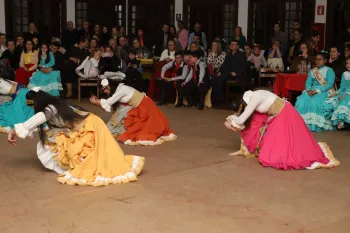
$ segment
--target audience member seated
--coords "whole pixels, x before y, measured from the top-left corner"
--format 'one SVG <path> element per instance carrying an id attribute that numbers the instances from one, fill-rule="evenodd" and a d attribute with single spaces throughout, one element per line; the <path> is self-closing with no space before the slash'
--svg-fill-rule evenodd
<path id="1" fill-rule="evenodd" d="M 298 98 L 295 106 L 297 110 L 301 115 L 308 127 L 311 131 L 318 132 L 326 130 L 333 130 L 334 128 L 331 121 L 332 112 L 333 108 L 332 104 L 327 102 L 328 98 L 335 95 L 334 87 L 335 78 L 335 74 L 332 68 L 326 66 L 327 60 L 327 54 L 323 53 L 317 54 L 315 59 L 316 67 L 309 72 L 308 77 L 306 83 L 306 89 Z"/>
<path id="2" fill-rule="evenodd" d="M 99 24 L 95 24 L 93 30 L 93 34 L 92 38 L 97 39 L 95 40 L 100 41 L 101 37 L 101 29 Z"/>
<path id="3" fill-rule="evenodd" d="M 16 53 L 19 54 L 19 58 L 24 49 L 24 37 L 20 35 L 18 37 L 17 35 L 16 42 Z"/>
<path id="4" fill-rule="evenodd" d="M 268 58 L 267 64 L 273 68 L 277 68 L 281 71 L 284 71 L 283 54 L 282 48 L 281 47 L 281 43 L 279 40 L 275 40 L 273 43 L 272 48 L 269 49 L 267 54 Z"/>
<path id="5" fill-rule="evenodd" d="M 308 45 L 310 46 L 312 50 L 310 55 L 314 55 L 313 56 L 321 51 L 319 47 L 320 35 L 320 33 L 318 31 L 314 30 L 311 33 L 311 37 L 308 41 Z"/>
<path id="6" fill-rule="evenodd" d="M 137 90 L 141 92 L 143 92 L 143 83 L 142 72 L 143 72 L 140 60 L 139 61 L 136 57 L 136 51 L 135 49 L 131 49 L 129 52 L 129 57 L 126 62 L 127 66 L 126 71 L 126 85 L 133 87 Z"/>
<path id="7" fill-rule="evenodd" d="M 140 43 L 140 47 L 146 48 L 148 49 L 152 49 L 153 45 L 151 39 L 147 36 L 145 36 L 144 30 L 140 28 L 137 31 L 137 35 L 135 37 Z"/>
<path id="8" fill-rule="evenodd" d="M 201 30 L 201 24 L 197 22 L 194 26 L 194 32 L 191 33 L 189 37 L 188 44 L 190 44 L 195 41 L 194 38 L 196 36 L 199 38 L 199 42 L 202 47 L 203 45 L 204 50 L 207 50 L 208 46 L 208 44 L 206 36 L 204 32 L 202 31 Z"/>
<path id="9" fill-rule="evenodd" d="M 334 70 L 336 78 L 336 81 L 340 81 L 342 75 L 345 70 L 344 62 L 340 55 L 340 53 L 339 49 L 335 46 L 332 46 L 330 50 L 330 57 L 326 65 Z"/>
<path id="10" fill-rule="evenodd" d="M 287 33 L 283 32 L 279 23 L 275 23 L 274 26 L 274 33 L 272 38 L 272 42 L 273 44 L 276 40 L 280 41 L 281 45 L 280 47 L 286 49 L 288 48 L 288 37 Z"/>
<path id="11" fill-rule="evenodd" d="M 62 45 L 65 49 L 69 51 L 77 42 L 78 40 L 78 33 L 76 29 L 75 29 L 72 21 L 68 21 L 66 30 L 63 31 L 62 36 Z"/>
<path id="12" fill-rule="evenodd" d="M 184 90 L 184 96 L 185 94 L 188 98 L 189 106 L 198 104 L 198 110 L 203 110 L 204 108 L 204 103 L 205 97 L 209 88 L 209 82 L 210 80 L 206 65 L 203 61 L 200 60 L 201 55 L 199 51 L 195 51 L 190 53 L 189 60 L 192 66 L 192 71 L 193 75 L 188 75 L 183 85 L 184 87 L 183 92 Z M 195 101 L 192 100 L 192 93 L 195 92 Z"/>
<path id="13" fill-rule="evenodd" d="M 99 42 L 96 38 L 92 38 L 90 41 L 89 46 L 89 51 L 91 54 L 94 50 L 99 49 L 100 49 Z"/>
<path id="14" fill-rule="evenodd" d="M 170 35 L 175 39 L 173 39 L 175 43 L 176 49 L 176 51 L 181 51 L 182 49 L 180 42 L 178 40 L 178 36 L 177 31 L 174 25 L 170 25 L 169 27 L 169 31 Z"/>
<path id="15" fill-rule="evenodd" d="M 78 39 L 82 37 L 88 39 L 89 41 L 92 37 L 90 30 L 90 25 L 88 21 L 86 19 L 84 22 L 83 20 L 82 28 L 78 33 L 79 38 Z"/>
<path id="16" fill-rule="evenodd" d="M 64 75 L 62 76 L 64 84 L 65 84 L 67 89 L 66 98 L 71 98 L 72 96 L 72 92 L 73 84 L 77 84 L 77 80 L 76 69 L 90 54 L 87 48 L 88 48 L 89 43 L 88 39 L 82 37 L 80 38 L 79 38 L 77 46 L 73 46 L 71 50 L 68 55 L 69 60 L 68 61 L 65 65 L 63 69 L 63 71 Z"/>
<path id="17" fill-rule="evenodd" d="M 128 58 L 129 54 L 128 53 L 129 50 L 127 44 L 127 38 L 124 36 L 120 36 L 119 39 L 119 46 L 117 46 L 117 50 L 116 55 L 120 58 L 121 58 L 125 63 Z"/>
<path id="18" fill-rule="evenodd" d="M 109 40 L 111 37 L 111 35 L 110 34 L 107 26 L 103 26 L 102 31 L 101 38 L 100 36 L 100 41 L 99 41 L 101 46 L 107 46 L 109 42 Z"/>
<path id="19" fill-rule="evenodd" d="M 178 102 L 175 107 L 181 107 L 183 104 L 183 98 L 185 94 L 184 86 L 186 85 L 185 81 L 188 76 L 188 80 L 192 79 L 193 74 L 192 70 L 190 71 L 188 66 L 183 60 L 183 55 L 180 51 L 175 54 L 175 60 L 168 63 L 163 66 L 161 72 L 161 95 L 160 102 L 157 103 L 157 105 L 162 105 L 167 103 L 167 96 L 175 86 L 178 91 Z"/>
<path id="20" fill-rule="evenodd" d="M 198 42 L 195 41 L 191 43 L 189 49 L 190 52 L 193 52 L 198 51 L 201 56 L 200 59 L 201 57 L 201 61 L 203 61 L 205 63 L 207 63 L 207 57 L 205 56 L 205 52 Z"/>
<path id="21" fill-rule="evenodd" d="M 246 70 L 247 66 L 247 60 L 244 53 L 239 50 L 239 45 L 237 40 L 233 40 L 230 44 L 231 53 L 227 55 L 225 60 L 220 70 L 215 77 L 212 78 L 212 84 L 213 88 L 212 97 L 212 103 L 218 103 L 224 100 L 224 94 L 223 90 L 225 85 L 227 81 L 235 81 L 241 85 L 245 85 L 243 78 L 243 74 Z"/>
<path id="22" fill-rule="evenodd" d="M 21 55 L 19 67 L 16 72 L 16 76 L 15 81 L 19 84 L 21 84 L 27 86 L 30 78 L 35 71 L 37 67 L 38 61 L 38 54 L 37 50 L 34 50 L 34 45 L 33 41 L 29 40 L 25 41 L 25 46 L 24 50 Z"/>
<path id="23" fill-rule="evenodd" d="M 267 67 L 267 63 L 265 58 L 261 52 L 260 46 L 258 45 L 254 45 L 253 52 L 247 59 L 247 61 L 253 63 L 256 69 L 258 69 L 263 67 Z"/>
<path id="24" fill-rule="evenodd" d="M 248 56 L 249 58 L 252 53 L 252 49 L 250 45 L 246 44 L 244 47 L 244 52 L 247 59 L 248 59 Z"/>
<path id="25" fill-rule="evenodd" d="M 52 54 L 53 54 L 55 59 L 55 63 L 53 67 L 51 68 L 41 68 L 40 70 L 45 73 L 48 73 L 52 71 L 52 70 L 59 71 L 60 71 L 61 75 L 61 78 L 62 80 L 64 62 L 64 56 L 60 51 L 61 45 L 60 43 L 56 41 L 57 42 L 52 42 L 51 47 L 50 45 L 50 50 Z"/>
<path id="26" fill-rule="evenodd" d="M 38 69 L 33 75 L 30 79 L 30 81 L 28 85 L 28 89 L 31 89 L 35 87 L 40 87 L 40 90 L 48 93 L 53 96 L 60 96 L 60 91 L 63 90 L 61 82 L 60 71 L 52 70 L 55 64 L 55 58 L 53 54 L 49 50 L 49 44 L 44 42 L 41 46 L 38 56 L 39 63 L 38 64 Z M 47 69 L 51 69 L 48 73 Z"/>
<path id="27" fill-rule="evenodd" d="M 14 40 L 8 40 L 7 43 L 7 47 L 8 49 L 4 51 L 1 57 L 1 59 L 6 59 L 10 62 L 10 66 L 14 69 L 12 70 L 17 70 L 19 66 L 20 56 L 16 50 L 15 44 Z"/>
<path id="28" fill-rule="evenodd" d="M 168 62 L 175 60 L 175 54 L 176 50 L 175 48 L 175 44 L 174 40 L 169 40 L 167 49 L 164 50 L 161 55 L 160 60 L 161 61 L 163 61 L 167 63 Z"/>
<path id="29" fill-rule="evenodd" d="M 24 33 L 23 36 L 24 34 L 24 39 L 25 41 L 29 40 L 34 41 L 34 38 L 37 38 L 39 43 L 40 37 L 39 32 L 37 30 L 35 23 L 31 22 L 30 24 L 29 22 L 29 31 Z"/>
<path id="30" fill-rule="evenodd" d="M 83 62 L 76 68 L 76 72 L 78 75 L 79 76 L 83 78 L 95 78 L 99 76 L 99 72 L 98 67 L 101 56 L 101 50 L 99 49 L 95 49 L 91 54 L 91 56 L 87 56 Z"/>
<path id="31" fill-rule="evenodd" d="M 137 59 L 148 59 L 153 57 L 153 56 L 150 50 L 144 46 L 142 46 L 139 40 L 140 39 L 134 38 L 132 43 L 133 47 L 133 48 L 136 52 L 136 55 Z"/>
<path id="32" fill-rule="evenodd" d="M 156 42 L 154 51 L 154 55 L 158 57 L 161 56 L 162 52 L 166 49 L 168 48 L 168 43 L 170 40 L 174 40 L 173 36 L 169 33 L 169 25 L 167 24 L 163 24 L 162 29 L 162 31 L 160 35 L 156 38 Z M 175 43 L 174 44 L 175 46 Z"/>
<path id="33" fill-rule="evenodd" d="M 178 27 L 179 28 L 178 35 L 178 39 L 181 45 L 182 49 L 182 50 L 186 50 L 187 49 L 189 34 L 188 30 L 185 27 L 185 25 L 183 21 L 182 20 L 178 20 L 180 21 L 177 21 Z"/>
<path id="34" fill-rule="evenodd" d="M 112 27 L 110 38 L 115 40 L 117 43 L 118 37 L 118 31 L 117 27 Z"/>
<path id="35" fill-rule="evenodd" d="M 1 33 L 0 34 L 0 57 L 1 57 L 3 53 L 7 50 L 6 41 L 6 35 Z"/>
<path id="36" fill-rule="evenodd" d="M 123 80 L 125 77 L 126 66 L 124 62 L 114 54 L 113 53 L 112 49 L 110 46 L 106 46 L 99 62 L 98 69 L 100 73 L 100 78 L 102 79 L 109 78 L 107 79 L 118 80 Z"/>
<path id="37" fill-rule="evenodd" d="M 226 52 L 222 51 L 221 44 L 220 42 L 214 41 L 213 43 L 212 41 L 211 51 L 208 55 L 208 64 L 211 64 L 214 72 L 216 75 L 220 70 L 220 69 L 224 62 L 226 56 Z"/>
<path id="38" fill-rule="evenodd" d="M 300 46 L 299 50 L 300 52 L 299 56 L 293 58 L 291 65 L 291 71 L 295 73 L 301 72 L 300 71 L 301 67 L 303 64 L 304 63 L 306 67 L 309 63 L 310 61 L 311 67 L 314 67 L 315 63 L 315 57 L 310 55 L 312 50 L 306 42 L 302 42 L 301 44 L 300 42 Z"/>
<path id="39" fill-rule="evenodd" d="M 240 48 L 242 48 L 242 50 L 247 43 L 246 38 L 247 37 L 243 36 L 242 29 L 241 27 L 236 27 L 235 30 L 235 34 L 232 38 L 232 40 L 237 40 L 239 43 Z"/>
<path id="40" fill-rule="evenodd" d="M 294 40 L 292 44 L 289 48 L 289 60 L 290 62 L 296 57 L 300 54 L 300 45 L 302 42 L 302 34 L 300 30 L 301 29 L 298 29 L 294 30 Z"/>

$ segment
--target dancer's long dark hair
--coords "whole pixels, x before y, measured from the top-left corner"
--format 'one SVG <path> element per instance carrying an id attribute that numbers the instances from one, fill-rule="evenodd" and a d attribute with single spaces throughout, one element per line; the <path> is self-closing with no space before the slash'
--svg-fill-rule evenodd
<path id="1" fill-rule="evenodd" d="M 247 104 L 243 99 L 242 97 L 239 101 L 233 101 L 232 103 L 233 107 L 233 111 L 239 116 L 242 114 L 247 106 Z M 244 125 L 246 129 L 250 127 L 251 122 L 253 114 L 245 121 Z"/>
<path id="2" fill-rule="evenodd" d="M 46 55 L 45 64 L 48 64 L 49 63 L 51 58 L 50 57 L 50 46 L 47 42 L 43 42 L 40 47 L 40 49 L 38 55 L 38 63 L 40 64 L 42 53 L 41 47 L 44 45 L 46 45 L 48 50 L 47 51 Z"/>
<path id="3" fill-rule="evenodd" d="M 47 119 L 51 119 L 53 117 L 57 118 L 61 118 L 65 123 L 65 127 L 69 128 L 73 128 L 75 124 L 80 122 L 85 119 L 89 115 L 88 111 L 78 106 L 73 107 L 88 114 L 83 116 L 75 112 L 65 101 L 58 98 L 50 95 L 45 92 L 41 91 L 36 92 L 34 91 L 29 91 L 26 95 L 26 100 L 33 101 L 33 105 L 35 113 L 42 112 L 44 113 Z M 44 131 L 44 126 L 42 123 L 39 127 L 39 134 L 41 143 L 44 144 L 46 139 Z M 49 126 L 54 126 L 49 122 L 49 121 L 45 123 Z M 51 108 L 53 106 L 55 109 Z M 55 108 L 57 111 L 56 114 Z"/>

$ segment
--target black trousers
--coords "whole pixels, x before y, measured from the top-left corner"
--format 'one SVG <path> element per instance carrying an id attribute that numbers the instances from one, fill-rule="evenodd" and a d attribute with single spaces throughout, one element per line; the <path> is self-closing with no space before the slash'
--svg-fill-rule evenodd
<path id="1" fill-rule="evenodd" d="M 230 75 L 213 76 L 211 80 L 212 86 L 212 99 L 213 103 L 218 103 L 224 100 L 225 94 L 224 87 L 225 89 L 227 81 L 233 81 L 242 82 L 242 76 L 240 75 L 232 76 L 229 74 Z"/>
<path id="2" fill-rule="evenodd" d="M 142 76 L 140 72 L 133 68 L 128 68 L 125 74 L 126 74 L 126 85 L 133 87 L 137 90 L 141 92 L 145 91 L 144 82 Z"/>
<path id="3" fill-rule="evenodd" d="M 75 70 L 78 66 L 77 64 L 70 60 L 69 60 L 62 66 L 61 75 L 62 84 L 70 83 L 75 84 L 79 83 L 78 82 L 77 75 Z"/>
<path id="4" fill-rule="evenodd" d="M 161 102 L 167 102 L 168 99 L 170 94 L 174 92 L 172 92 L 174 88 L 174 87 L 178 90 L 179 94 L 185 95 L 184 94 L 184 90 L 183 92 L 184 87 L 182 87 L 183 80 L 181 80 L 173 81 L 169 82 L 163 79 L 160 80 L 161 84 L 160 86 L 161 90 Z"/>
<path id="5" fill-rule="evenodd" d="M 204 79 L 202 84 L 201 82 L 199 85 L 199 80 L 195 81 L 193 79 L 186 84 L 183 88 L 183 91 L 184 95 L 190 98 L 191 101 L 193 95 L 196 102 L 199 102 L 204 101 L 204 97 L 206 94 L 211 84 L 209 78 L 206 79 Z"/>

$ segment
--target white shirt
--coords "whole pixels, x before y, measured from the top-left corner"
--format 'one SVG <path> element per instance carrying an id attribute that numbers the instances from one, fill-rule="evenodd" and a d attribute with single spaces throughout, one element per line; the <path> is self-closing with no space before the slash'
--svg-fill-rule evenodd
<path id="1" fill-rule="evenodd" d="M 168 49 L 165 49 L 162 53 L 160 59 L 160 61 L 164 61 L 166 58 L 170 58 L 171 60 L 175 60 L 175 51 L 169 53 L 171 54 L 169 55 Z"/>
<path id="2" fill-rule="evenodd" d="M 39 112 L 37 113 L 25 122 L 23 123 L 13 125 L 16 132 L 16 134 L 21 138 L 32 137 L 33 131 L 39 126 L 44 123 L 48 121 L 53 125 L 57 126 L 58 127 L 63 127 L 66 125 L 65 124 L 61 118 L 53 117 L 57 114 L 57 110 L 53 105 L 50 105 L 44 109 L 52 113 L 51 115 L 50 113 L 50 118 L 48 119 L 44 113 L 45 112 Z"/>
<path id="3" fill-rule="evenodd" d="M 267 113 L 271 105 L 273 104 L 277 97 L 277 95 L 268 91 L 263 90 L 259 90 L 257 91 L 249 91 L 245 92 L 243 98 L 247 105 L 244 111 L 239 117 L 232 119 L 232 126 L 233 126 L 239 129 L 244 129 L 244 124 L 247 119 L 256 111 L 262 113 Z"/>
<path id="4" fill-rule="evenodd" d="M 186 80 L 186 79 L 189 74 L 189 69 L 187 65 L 183 62 L 182 63 L 180 67 L 183 67 L 182 72 L 183 73 L 179 76 L 173 77 L 170 79 L 173 81 L 182 80 Z M 175 60 L 174 62 L 170 62 L 166 64 L 162 67 L 161 73 L 161 77 L 164 78 L 165 73 L 174 66 Z M 192 74 L 191 75 L 192 77 Z"/>
<path id="5" fill-rule="evenodd" d="M 135 89 L 131 87 L 121 83 L 122 84 L 119 84 L 115 92 L 110 98 L 106 99 L 101 99 L 101 106 L 105 111 L 110 112 L 112 111 L 112 107 L 116 102 L 125 103 L 129 103 L 129 102 L 133 96 Z"/>

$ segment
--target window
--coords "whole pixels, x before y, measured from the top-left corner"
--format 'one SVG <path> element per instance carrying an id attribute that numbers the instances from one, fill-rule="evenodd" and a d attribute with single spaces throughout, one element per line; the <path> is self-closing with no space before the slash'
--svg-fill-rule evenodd
<path id="1" fill-rule="evenodd" d="M 14 32 L 15 34 L 19 34 L 25 32 L 27 32 L 29 28 L 29 24 L 32 19 L 30 18 L 29 17 L 29 4 L 28 0 L 15 0 L 14 3 L 14 13 L 15 11 L 14 20 L 15 29 Z"/>
<path id="2" fill-rule="evenodd" d="M 123 24 L 123 6 L 121 5 L 115 5 L 116 19 L 118 20 L 116 21 L 118 24 L 118 26 L 122 26 Z"/>
<path id="3" fill-rule="evenodd" d="M 294 20 L 298 19 L 302 19 L 302 1 L 298 2 L 294 1 L 288 1 L 286 2 L 285 3 L 285 22 L 284 26 L 285 30 L 289 35 L 292 32 L 293 28 L 293 24 Z"/>
<path id="4" fill-rule="evenodd" d="M 170 11 L 169 18 L 171 26 L 173 23 L 174 25 L 174 4 L 171 4 L 170 7 Z"/>
<path id="5" fill-rule="evenodd" d="M 191 28 L 191 7 L 190 4 L 187 8 L 187 28 Z"/>
<path id="6" fill-rule="evenodd" d="M 87 20 L 87 2 L 83 0 L 76 0 L 76 27 L 77 29 L 81 29 L 83 24 L 84 20 Z"/>
<path id="7" fill-rule="evenodd" d="M 131 14 L 131 32 L 134 34 L 136 31 L 136 15 L 137 9 L 136 5 L 132 5 L 131 12 L 132 16 Z"/>
<path id="8" fill-rule="evenodd" d="M 234 4 L 224 4 L 223 9 L 224 7 L 224 39 L 225 37 L 226 41 L 230 41 L 234 34 L 234 28 L 236 24 L 236 22 L 234 22 Z"/>

